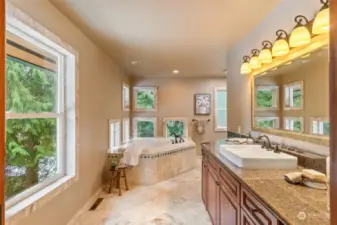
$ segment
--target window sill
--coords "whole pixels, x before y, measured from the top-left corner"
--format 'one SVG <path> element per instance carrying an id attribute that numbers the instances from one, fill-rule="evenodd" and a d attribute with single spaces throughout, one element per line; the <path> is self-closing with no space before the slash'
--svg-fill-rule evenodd
<path id="1" fill-rule="evenodd" d="M 6 210 L 5 215 L 6 220 L 6 224 L 11 225 L 17 224 L 19 221 L 33 213 L 37 209 L 41 207 L 46 203 L 65 190 L 73 184 L 78 180 L 76 176 L 70 175 L 69 176 L 65 176 L 61 178 L 55 182 L 39 191 L 18 203 L 18 204 L 14 205 Z"/>

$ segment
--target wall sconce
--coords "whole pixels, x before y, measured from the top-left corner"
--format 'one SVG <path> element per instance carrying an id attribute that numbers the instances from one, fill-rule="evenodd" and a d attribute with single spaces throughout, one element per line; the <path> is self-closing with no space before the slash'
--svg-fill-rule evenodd
<path id="1" fill-rule="evenodd" d="M 292 47 L 298 47 L 309 44 L 311 40 L 311 35 L 308 26 L 309 22 L 307 18 L 301 15 L 300 15 L 295 18 L 296 25 L 290 36 L 289 41 L 289 46 Z"/>
<path id="2" fill-rule="evenodd" d="M 322 34 L 327 33 L 329 32 L 330 22 L 329 4 L 329 0 L 321 0 L 321 2 L 323 5 L 319 12 L 316 16 L 313 23 L 313 27 L 312 30 L 313 34 Z"/>
<path id="3" fill-rule="evenodd" d="M 244 56 L 243 59 L 244 60 L 242 65 L 241 66 L 241 74 L 248 74 L 252 72 L 252 70 L 249 63 L 250 59 L 250 57 L 248 56 Z"/>
<path id="4" fill-rule="evenodd" d="M 263 48 L 260 53 L 259 55 L 259 59 L 261 63 L 267 64 L 272 62 L 272 51 L 271 53 L 272 43 L 269 41 L 264 41 L 262 42 Z"/>
<path id="5" fill-rule="evenodd" d="M 288 41 L 288 35 L 286 31 L 282 30 L 278 30 L 276 33 L 277 37 L 277 39 L 274 44 L 272 48 L 272 55 L 275 57 L 279 56 L 283 56 L 289 53 L 290 49 L 289 50 L 289 45 L 287 39 Z"/>
<path id="6" fill-rule="evenodd" d="M 249 63 L 252 70 L 253 69 L 257 69 L 261 67 L 262 65 L 260 60 L 259 59 L 259 55 L 260 51 L 258 49 L 254 49 L 250 52 L 252 52 L 252 56 Z"/>

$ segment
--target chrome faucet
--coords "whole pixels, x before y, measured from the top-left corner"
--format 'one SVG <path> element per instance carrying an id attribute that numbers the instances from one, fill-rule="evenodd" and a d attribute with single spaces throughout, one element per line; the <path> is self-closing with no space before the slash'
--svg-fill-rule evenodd
<path id="1" fill-rule="evenodd" d="M 265 135 L 260 135 L 262 136 L 257 137 L 257 140 L 262 140 L 263 137 L 264 139 L 265 137 L 266 141 L 264 141 L 261 148 L 263 148 L 267 149 L 267 151 L 273 150 L 270 148 L 272 147 L 271 144 L 269 137 Z"/>

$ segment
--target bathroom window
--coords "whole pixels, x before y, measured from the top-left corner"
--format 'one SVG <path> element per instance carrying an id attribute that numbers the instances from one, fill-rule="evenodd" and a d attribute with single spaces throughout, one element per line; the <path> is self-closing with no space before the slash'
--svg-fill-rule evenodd
<path id="1" fill-rule="evenodd" d="M 122 103 L 122 107 L 123 111 L 129 111 L 130 109 L 130 89 L 128 85 L 127 84 L 123 84 L 122 87 L 122 97 L 123 95 Z"/>
<path id="2" fill-rule="evenodd" d="M 123 121 L 123 142 L 125 143 L 129 141 L 130 139 L 130 119 L 128 118 L 124 118 Z"/>
<path id="3" fill-rule="evenodd" d="M 133 118 L 133 137 L 138 138 L 142 138 L 155 137 L 157 132 L 157 120 L 156 118 L 144 117 L 135 117 L 137 118 Z"/>
<path id="4" fill-rule="evenodd" d="M 277 117 L 255 117 L 255 126 L 261 128 L 268 128 L 275 129 L 279 128 L 279 118 Z"/>
<path id="5" fill-rule="evenodd" d="M 156 111 L 157 107 L 157 87 L 133 87 L 133 110 L 136 111 Z"/>
<path id="6" fill-rule="evenodd" d="M 226 87 L 218 87 L 217 89 L 216 87 L 214 93 L 215 97 L 215 131 L 227 131 L 227 91 Z"/>
<path id="7" fill-rule="evenodd" d="M 38 200 L 33 195 L 53 183 L 60 182 L 62 178 L 67 176 L 63 183 L 76 175 L 76 135 L 75 102 L 76 60 L 74 54 L 12 17 L 8 15 L 6 27 L 6 84 L 7 88 L 6 97 L 6 162 L 5 187 L 6 209 L 19 204 L 24 200 L 29 198 L 29 203 Z M 70 167 L 65 165 L 74 165 Z"/>
<path id="8" fill-rule="evenodd" d="M 284 99 L 285 109 L 295 110 L 299 110 L 303 109 L 303 81 L 301 81 L 299 82 L 294 83 L 287 85 L 285 85 L 284 92 Z"/>
<path id="9" fill-rule="evenodd" d="M 177 117 L 173 117 L 169 118 L 164 118 L 163 121 L 163 131 L 164 137 L 173 137 L 173 133 L 180 136 L 185 137 L 185 138 L 188 137 L 188 125 L 187 118 Z"/>
<path id="10" fill-rule="evenodd" d="M 330 134 L 330 122 L 327 120 L 322 119 L 318 118 L 315 118 L 311 119 L 311 133 L 317 135 L 329 136 Z"/>
<path id="11" fill-rule="evenodd" d="M 256 102 L 255 102 L 257 111 L 258 110 L 276 110 L 278 109 L 279 95 L 279 87 L 277 86 L 257 86 L 256 91 Z"/>
<path id="12" fill-rule="evenodd" d="M 120 135 L 121 131 L 120 126 L 120 120 L 109 120 L 109 146 L 110 150 L 113 150 L 119 147 L 120 145 Z"/>
<path id="13" fill-rule="evenodd" d="M 293 117 L 288 117 L 284 118 L 284 129 L 287 130 L 297 132 L 303 132 L 304 128 L 303 127 L 303 118 L 301 117 L 297 118 Z"/>

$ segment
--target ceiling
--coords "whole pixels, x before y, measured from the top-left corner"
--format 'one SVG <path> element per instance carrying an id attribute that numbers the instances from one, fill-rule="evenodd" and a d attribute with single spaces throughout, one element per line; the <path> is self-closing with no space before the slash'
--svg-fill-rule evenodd
<path id="1" fill-rule="evenodd" d="M 226 62 L 226 54 L 231 47 L 251 31 L 281 0 L 174 0 L 68 0 L 49 0 L 69 18 L 116 62 L 120 66 L 130 75 L 148 77 L 169 77 L 173 76 L 186 77 L 225 76 Z M 180 70 L 178 75 L 171 74 L 173 70 Z M 140 61 L 139 65 L 132 65 L 131 61 Z"/>

